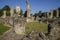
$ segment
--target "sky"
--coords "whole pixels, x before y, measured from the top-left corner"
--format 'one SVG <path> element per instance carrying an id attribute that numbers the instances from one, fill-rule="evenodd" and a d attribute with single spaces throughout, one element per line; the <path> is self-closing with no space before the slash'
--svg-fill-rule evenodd
<path id="1" fill-rule="evenodd" d="M 52 9 L 56 9 L 55 10 L 59 7 L 60 7 L 60 0 L 29 0 L 31 7 L 31 13 L 33 13 L 33 14 L 38 12 L 39 11 L 45 12 L 49 12 L 51 8 Z M 25 12 L 26 10 L 26 0 L 0 0 L 0 9 L 4 7 L 5 5 L 9 5 L 8 6 L 16 8 L 16 6 L 18 6 L 19 5 L 21 9 Z"/>

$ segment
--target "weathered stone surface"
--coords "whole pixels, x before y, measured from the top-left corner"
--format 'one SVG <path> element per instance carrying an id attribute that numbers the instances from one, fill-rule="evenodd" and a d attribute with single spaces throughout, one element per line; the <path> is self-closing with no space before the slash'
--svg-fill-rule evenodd
<path id="1" fill-rule="evenodd" d="M 50 40 L 57 40 L 55 39 L 59 38 L 60 32 L 59 34 L 60 30 L 60 26 L 59 28 L 58 23 L 56 20 L 55 22 L 53 22 L 51 26 L 53 27 L 51 30 L 49 35 L 48 36 Z"/>
<path id="2" fill-rule="evenodd" d="M 34 40 L 48 40 L 48 39 L 43 32 L 33 31 L 31 32 L 24 38 L 22 39 L 25 40 L 23 39 Z"/>
<path id="3" fill-rule="evenodd" d="M 14 32 L 15 31 L 11 31 L 6 33 L 1 37 L 0 36 L 0 40 L 47 40 L 47 38 L 43 32 L 33 31 L 27 35 L 19 35 Z"/>
<path id="4" fill-rule="evenodd" d="M 16 24 L 14 25 L 16 29 L 15 29 L 15 31 L 13 31 L 11 30 L 4 34 L 0 37 L 0 40 L 56 40 L 57 38 L 59 38 L 59 35 L 60 35 L 60 21 L 54 21 L 54 22 L 50 22 L 52 28 L 51 28 L 50 33 L 48 35 L 45 35 L 46 34 L 40 31 L 40 32 L 39 31 L 32 31 L 32 32 L 30 32 L 29 34 L 26 35 L 22 35 L 23 30 L 25 30 L 24 25 L 26 21 L 23 18 L 22 19 L 15 19 L 14 21 L 15 21 L 14 23 Z M 17 32 L 19 32 L 17 33 Z M 2 19 L 1 19 L 2 20 Z M 5 20 L 4 20 L 5 21 Z M 20 25 L 21 24 L 21 25 Z M 23 28 L 24 28 L 24 29 Z M 19 33 L 19 34 L 18 34 Z M 21 34 L 20 34 L 21 33 Z"/>
<path id="5" fill-rule="evenodd" d="M 3 11 L 4 15 L 3 14 L 2 18 L 6 18 L 6 10 Z"/>
<path id="6" fill-rule="evenodd" d="M 20 25 L 22 24 L 17 24 L 17 26 L 16 24 L 14 28 L 16 33 L 19 34 L 24 34 L 25 30 L 25 27 L 23 26 Z"/>
<path id="7" fill-rule="evenodd" d="M 23 39 L 23 35 L 19 35 L 12 31 L 9 32 L 4 34 L 0 39 L 1 40 L 21 40 L 22 37 Z"/>

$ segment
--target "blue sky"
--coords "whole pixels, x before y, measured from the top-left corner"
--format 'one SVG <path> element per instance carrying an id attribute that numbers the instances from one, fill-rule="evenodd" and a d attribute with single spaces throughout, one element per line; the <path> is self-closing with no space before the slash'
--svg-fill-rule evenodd
<path id="1" fill-rule="evenodd" d="M 60 7 L 60 0 L 29 0 L 29 1 L 31 5 L 31 13 L 35 13 L 39 11 L 40 10 L 44 12 L 48 11 L 49 13 L 50 9 L 58 9 L 56 8 Z M 26 9 L 26 0 L 0 0 L 0 9 L 4 7 L 5 5 L 9 5 L 11 8 L 11 6 L 15 8 L 16 8 L 17 5 L 19 5 L 24 12 Z"/>

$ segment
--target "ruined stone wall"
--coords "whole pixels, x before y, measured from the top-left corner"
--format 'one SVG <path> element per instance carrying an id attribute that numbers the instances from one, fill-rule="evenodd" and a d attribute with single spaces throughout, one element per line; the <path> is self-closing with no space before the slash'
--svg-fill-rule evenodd
<path id="1" fill-rule="evenodd" d="M 35 31 L 31 30 L 33 31 L 28 34 L 24 35 L 23 34 L 23 33 L 25 29 L 24 25 L 26 22 L 26 20 L 22 18 L 18 18 L 16 19 L 15 17 L 14 22 L 14 30 L 16 31 L 13 31 L 11 30 L 0 37 L 0 40 L 57 40 L 55 39 L 59 38 L 60 32 L 60 21 L 48 22 L 50 23 L 52 27 L 50 33 L 48 34 L 49 33 L 44 33 L 40 31 L 39 33 L 39 31 Z M 12 27 L 13 27 L 13 26 L 12 25 Z M 48 30 L 47 29 L 47 31 L 48 31 Z"/>

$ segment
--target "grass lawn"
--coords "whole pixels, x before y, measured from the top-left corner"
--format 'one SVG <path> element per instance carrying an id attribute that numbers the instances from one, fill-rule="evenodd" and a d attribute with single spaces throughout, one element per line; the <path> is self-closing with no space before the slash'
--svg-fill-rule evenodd
<path id="1" fill-rule="evenodd" d="M 26 23 L 25 28 L 26 26 L 26 32 L 25 33 L 27 34 L 33 30 L 41 31 L 46 32 L 47 32 L 47 24 L 43 23 L 35 22 L 28 22 L 30 23 Z M 0 35 L 1 35 L 6 31 L 10 29 L 10 27 L 4 26 L 1 22 L 0 24 Z"/>
<path id="2" fill-rule="evenodd" d="M 10 27 L 4 26 L 3 23 L 0 23 L 0 35 L 1 35 L 6 31 L 10 29 Z"/>
<path id="3" fill-rule="evenodd" d="M 26 33 L 28 33 L 33 30 L 41 31 L 46 32 L 47 32 L 47 24 L 45 23 L 33 22 L 28 22 L 30 23 L 26 23 L 25 27 L 26 25 Z"/>
<path id="4" fill-rule="evenodd" d="M 60 35 L 58 39 L 57 37 L 57 40 L 60 40 Z"/>
<path id="5" fill-rule="evenodd" d="M 50 19 L 47 20 L 60 20 L 60 18 L 52 19 L 54 18 Z"/>
<path id="6" fill-rule="evenodd" d="M 60 40 L 60 36 L 59 38 L 56 40 Z"/>

